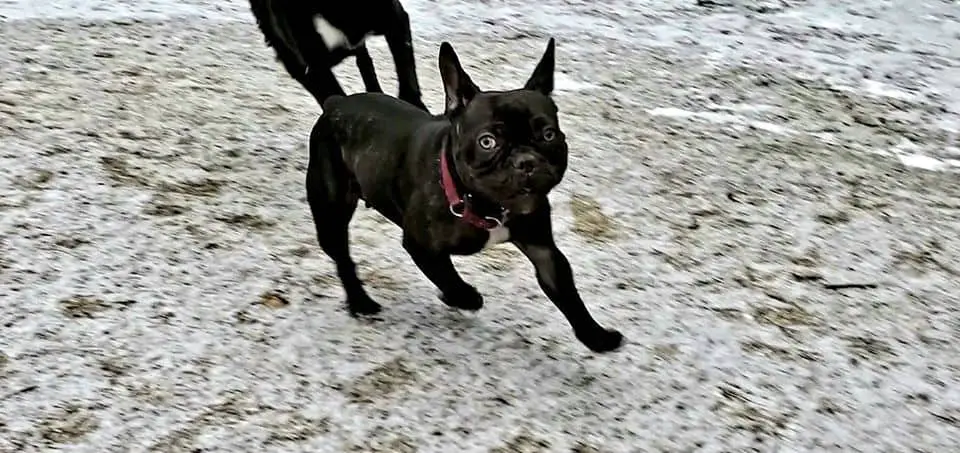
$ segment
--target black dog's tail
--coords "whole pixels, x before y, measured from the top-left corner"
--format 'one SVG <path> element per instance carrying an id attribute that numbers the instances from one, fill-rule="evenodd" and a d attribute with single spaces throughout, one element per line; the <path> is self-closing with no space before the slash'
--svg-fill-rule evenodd
<path id="1" fill-rule="evenodd" d="M 299 2 L 287 0 L 250 0 L 251 9 L 260 30 L 264 36 L 266 44 L 275 50 L 277 59 L 282 63 L 289 74 L 299 81 L 307 71 L 306 59 L 301 51 L 293 34 L 295 29 L 289 21 L 293 17 L 297 17 L 299 13 L 292 8 Z"/>
<path id="2" fill-rule="evenodd" d="M 280 61 L 290 76 L 296 80 L 322 105 L 331 94 L 342 94 L 343 90 L 337 82 L 328 65 L 329 57 L 328 50 L 314 28 L 313 19 L 317 5 L 312 2 L 331 1 L 329 0 L 250 0 L 251 9 L 266 43 L 275 51 L 276 59 Z M 317 64 L 324 67 L 310 67 Z"/>

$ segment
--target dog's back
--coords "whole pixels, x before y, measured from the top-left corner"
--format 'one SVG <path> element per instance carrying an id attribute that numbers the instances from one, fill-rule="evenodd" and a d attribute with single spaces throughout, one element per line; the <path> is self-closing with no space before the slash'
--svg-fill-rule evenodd
<path id="1" fill-rule="evenodd" d="M 337 122 L 348 122 L 363 118 L 368 118 L 370 123 L 376 127 L 389 128 L 405 123 L 416 123 L 431 119 L 439 119 L 443 115 L 433 115 L 395 97 L 380 93 L 357 93 L 346 96 L 335 95 L 328 98 L 322 103 L 323 115 L 328 117 Z"/>
<path id="2" fill-rule="evenodd" d="M 449 121 L 441 115 L 433 115 L 409 103 L 382 93 L 359 93 L 347 96 L 332 95 L 323 104 L 323 112 L 313 128 L 310 141 L 310 159 L 315 167 L 339 168 L 357 185 L 365 200 L 390 219 L 398 221 L 403 208 L 403 200 L 396 199 L 395 188 L 424 183 L 422 179 L 431 177 L 421 174 L 428 166 L 425 160 L 435 160 L 437 156 L 423 154 L 416 151 L 439 146 L 444 127 L 449 128 Z M 394 181 L 394 173 L 378 171 L 383 168 L 407 168 L 410 170 L 398 172 L 405 181 Z M 438 142 L 426 147 L 428 142 Z"/>
<path id="3" fill-rule="evenodd" d="M 317 122 L 318 126 L 322 123 L 324 128 L 345 152 L 344 159 L 349 163 L 358 159 L 368 159 L 381 160 L 375 155 L 384 150 L 397 149 L 396 143 L 409 140 L 415 131 L 433 122 L 445 124 L 442 115 L 435 116 L 409 103 L 382 93 L 359 93 L 346 96 L 330 96 L 322 105 L 323 113 Z"/>

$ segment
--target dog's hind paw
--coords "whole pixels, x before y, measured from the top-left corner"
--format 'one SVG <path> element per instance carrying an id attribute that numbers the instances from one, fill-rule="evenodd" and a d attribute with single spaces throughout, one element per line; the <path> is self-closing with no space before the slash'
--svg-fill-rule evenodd
<path id="1" fill-rule="evenodd" d="M 483 307 L 483 297 L 475 288 L 469 285 L 465 285 L 464 287 L 454 291 L 448 291 L 440 294 L 439 297 L 442 302 L 451 307 L 463 310 L 472 311 L 476 311 Z"/>
<path id="2" fill-rule="evenodd" d="M 587 334 L 578 334 L 577 338 L 593 352 L 600 353 L 609 352 L 617 349 L 624 343 L 624 338 L 622 334 L 615 330 L 601 329 Z"/>
<path id="3" fill-rule="evenodd" d="M 365 295 L 360 297 L 349 298 L 346 302 L 348 310 L 352 316 L 363 316 L 374 315 L 382 311 L 382 306 L 373 300 L 368 296 Z"/>

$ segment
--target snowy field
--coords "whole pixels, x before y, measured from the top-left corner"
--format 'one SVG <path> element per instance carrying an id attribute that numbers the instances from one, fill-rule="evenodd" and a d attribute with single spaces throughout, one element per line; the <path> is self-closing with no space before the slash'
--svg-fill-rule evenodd
<path id="1" fill-rule="evenodd" d="M 557 37 L 557 100 L 571 149 L 571 170 L 553 197 L 558 243 L 568 255 L 586 303 L 602 324 L 622 330 L 629 342 L 617 353 L 596 356 L 576 341 L 561 315 L 538 289 L 529 264 L 508 244 L 456 262 L 464 277 L 485 295 L 486 307 L 474 315 L 448 310 L 400 247 L 399 230 L 363 207 L 352 224 L 353 253 L 372 296 L 386 307 L 379 321 L 356 321 L 346 314 L 332 264 L 316 245 L 303 187 L 307 136 L 320 108 L 272 57 L 242 0 L 0 1 L 0 452 L 715 452 L 949 452 L 960 443 L 960 63 L 960 4 L 954 1 L 715 0 L 593 1 L 403 0 L 411 18 L 424 101 L 436 111 L 443 101 L 435 57 L 441 41 L 451 41 L 474 80 L 487 90 L 517 88 L 531 71 L 550 36 Z M 370 45 L 386 90 L 394 91 L 392 62 L 381 38 Z M 347 62 L 336 71 L 349 91 L 362 87 L 354 64 Z"/>

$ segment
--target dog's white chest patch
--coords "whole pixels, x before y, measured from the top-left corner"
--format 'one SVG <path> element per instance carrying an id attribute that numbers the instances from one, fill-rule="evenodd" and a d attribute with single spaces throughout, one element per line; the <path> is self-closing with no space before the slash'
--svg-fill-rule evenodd
<path id="1" fill-rule="evenodd" d="M 346 35 L 339 29 L 335 27 L 320 15 L 315 15 L 313 20 L 315 29 L 322 39 L 329 50 L 341 48 L 354 49 L 358 47 L 363 43 L 366 36 L 356 43 L 351 43 Z"/>
<path id="2" fill-rule="evenodd" d="M 508 228 L 503 226 L 499 226 L 489 231 L 489 237 L 484 246 L 484 249 L 489 248 L 496 245 L 507 241 L 510 237 L 510 232 Z"/>

